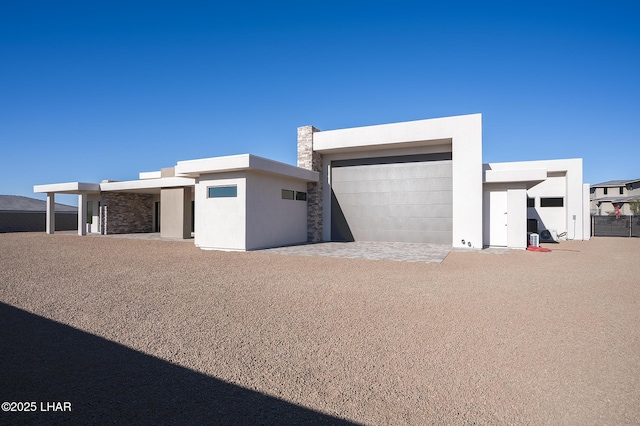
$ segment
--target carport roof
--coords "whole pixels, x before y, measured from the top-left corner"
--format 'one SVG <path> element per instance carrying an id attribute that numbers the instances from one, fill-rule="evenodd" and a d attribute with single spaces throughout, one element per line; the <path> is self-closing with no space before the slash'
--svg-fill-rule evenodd
<path id="1" fill-rule="evenodd" d="M 100 184 L 95 183 L 73 182 L 68 182 L 66 183 L 62 183 L 38 185 L 34 185 L 34 192 L 39 193 L 47 193 L 70 194 L 78 194 L 82 192 L 100 192 Z"/>
<path id="2" fill-rule="evenodd" d="M 73 194 L 88 193 L 97 193 L 101 191 L 135 192 L 146 193 L 158 193 L 161 188 L 186 187 L 195 185 L 195 180 L 191 178 L 181 177 L 170 177 L 166 178 L 149 179 L 126 181 L 105 181 L 101 183 L 92 183 L 74 182 L 40 185 L 34 186 L 34 192 L 39 193 Z"/>
<path id="3" fill-rule="evenodd" d="M 164 177 L 166 178 L 147 179 L 128 181 L 116 181 L 101 183 L 99 188 L 103 191 L 132 192 L 149 193 L 157 193 L 163 188 L 187 187 L 195 185 L 195 179 L 183 177 Z"/>

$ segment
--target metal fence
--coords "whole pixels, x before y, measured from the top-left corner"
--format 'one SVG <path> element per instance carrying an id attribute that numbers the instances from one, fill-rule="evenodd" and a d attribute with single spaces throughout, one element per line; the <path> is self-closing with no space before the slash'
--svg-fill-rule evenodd
<path id="1" fill-rule="evenodd" d="M 622 215 L 618 217 L 614 215 L 600 216 L 593 215 L 595 216 L 591 216 L 592 220 L 591 226 L 593 236 L 609 236 L 632 237 L 640 237 L 640 216 L 630 216 Z"/>

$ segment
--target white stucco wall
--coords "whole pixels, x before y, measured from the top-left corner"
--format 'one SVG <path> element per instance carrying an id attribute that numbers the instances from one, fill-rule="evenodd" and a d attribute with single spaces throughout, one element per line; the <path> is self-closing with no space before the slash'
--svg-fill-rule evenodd
<path id="1" fill-rule="evenodd" d="M 195 221 L 194 242 L 196 246 L 205 249 L 238 250 L 246 250 L 246 172 L 227 172 L 201 175 L 199 181 L 195 186 Z M 214 186 L 227 186 L 230 185 L 237 185 L 237 197 L 221 198 L 208 198 L 208 188 Z"/>
<path id="2" fill-rule="evenodd" d="M 297 191 L 306 193 L 307 189 L 306 181 L 281 176 L 249 171 L 246 175 L 246 186 L 247 190 L 246 205 L 246 250 L 294 244 L 307 241 L 307 201 L 289 200 L 282 199 L 282 189 Z"/>
<path id="3" fill-rule="evenodd" d="M 488 194 L 493 191 L 505 192 L 507 199 L 507 213 L 506 217 L 507 231 L 506 247 L 517 249 L 526 249 L 527 245 L 527 211 L 526 202 L 527 196 L 526 183 L 517 182 L 515 183 L 485 183 L 484 188 L 484 199 L 483 242 L 483 246 L 490 246 L 490 227 L 491 215 L 504 215 L 503 211 L 498 211 L 489 204 L 489 198 Z"/>
<path id="4" fill-rule="evenodd" d="M 588 224 L 584 222 L 588 220 L 589 204 L 584 195 L 582 159 L 560 159 L 558 160 L 550 160 L 498 163 L 489 163 L 490 170 L 510 170 L 527 169 L 534 170 L 545 169 L 547 173 L 547 179 L 527 189 L 527 197 L 535 197 L 536 209 L 529 209 L 529 218 L 538 215 L 540 219 L 539 230 L 548 229 L 554 229 L 560 234 L 567 231 L 566 239 L 589 239 Z M 540 207 L 540 197 L 564 197 L 564 207 Z"/>
<path id="5" fill-rule="evenodd" d="M 528 244 L 527 237 L 527 190 L 523 187 L 521 188 L 511 188 L 507 190 L 508 202 L 508 247 L 518 249 L 526 249 Z"/>
<path id="6" fill-rule="evenodd" d="M 538 218 L 538 225 L 539 231 L 546 229 L 551 230 L 555 230 L 560 234 L 567 231 L 567 206 L 568 202 L 567 191 L 567 181 L 566 176 L 552 176 L 528 190 L 528 197 L 535 198 L 535 208 L 529 208 L 529 216 L 532 218 Z M 565 206 L 561 207 L 540 207 L 540 199 L 547 197 L 563 197 Z M 580 214 L 582 217 L 582 210 Z"/>
<path id="7" fill-rule="evenodd" d="M 314 133 L 313 145 L 315 150 L 326 156 L 345 153 L 358 153 L 350 158 L 363 158 L 375 156 L 378 149 L 390 149 L 412 148 L 431 145 L 441 145 L 450 141 L 452 145 L 453 173 L 453 222 L 452 243 L 453 247 L 482 248 L 483 242 L 483 226 L 482 149 L 482 114 L 467 115 L 346 129 L 325 131 Z M 325 240 L 330 222 L 330 201 L 325 187 L 323 208 Z M 329 174 L 325 172 L 323 176 L 325 186 L 329 184 L 328 179 Z"/>
<path id="8" fill-rule="evenodd" d="M 89 228 L 91 233 L 100 233 L 100 214 L 99 210 L 100 206 L 100 194 L 89 194 L 88 199 L 91 203 L 91 223 Z"/>

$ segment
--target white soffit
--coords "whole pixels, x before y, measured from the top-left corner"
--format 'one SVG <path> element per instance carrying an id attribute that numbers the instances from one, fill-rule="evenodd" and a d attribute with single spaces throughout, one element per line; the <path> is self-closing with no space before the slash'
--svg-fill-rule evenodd
<path id="1" fill-rule="evenodd" d="M 484 174 L 484 183 L 495 183 L 528 182 L 540 182 L 546 180 L 547 176 L 547 169 L 525 169 L 523 170 L 486 170 Z"/>
<path id="2" fill-rule="evenodd" d="M 319 179 L 319 174 L 315 172 L 250 154 L 216 157 L 184 161 L 178 162 L 175 168 L 176 175 L 196 177 L 203 174 L 210 174 L 237 171 L 243 171 L 252 170 L 279 175 L 311 182 L 317 182 Z"/>
<path id="3" fill-rule="evenodd" d="M 168 177 L 166 178 L 152 179 L 128 181 L 110 182 L 100 184 L 100 189 L 103 191 L 122 191 L 143 190 L 176 187 L 180 187 L 195 186 L 195 179 L 180 177 Z"/>

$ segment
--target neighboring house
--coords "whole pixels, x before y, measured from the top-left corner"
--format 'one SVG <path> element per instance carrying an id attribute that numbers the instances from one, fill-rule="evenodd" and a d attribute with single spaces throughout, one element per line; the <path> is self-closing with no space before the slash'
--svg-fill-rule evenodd
<path id="1" fill-rule="evenodd" d="M 27 197 L 11 195 L 0 195 L 0 233 L 13 232 L 45 231 L 46 215 L 46 201 Z M 73 230 L 77 228 L 77 208 L 75 207 L 62 204 L 55 204 L 56 218 L 56 230 L 60 231 L 67 230 Z"/>
<path id="2" fill-rule="evenodd" d="M 535 219 L 537 230 L 552 229 L 570 239 L 589 239 L 589 187 L 582 184 L 582 159 L 482 164 L 482 118 L 479 114 L 326 131 L 307 126 L 298 129 L 298 167 L 247 154 L 182 161 L 160 171 L 140 173 L 138 181 L 84 183 L 76 182 L 35 186 L 34 191 L 48 194 L 48 203 L 53 206 L 55 193 L 79 194 L 78 234 L 87 232 L 86 217 L 90 218 L 89 233 L 160 232 L 164 237 L 190 238 L 192 228 L 196 246 L 206 249 L 247 250 L 306 242 L 335 241 L 377 241 L 433 243 L 462 248 L 481 248 L 486 245 L 526 248 L 528 228 Z M 52 215 L 48 219 L 48 232 L 53 232 Z"/>
<path id="3" fill-rule="evenodd" d="M 640 179 L 634 180 L 614 180 L 592 185 L 591 184 L 590 195 L 591 213 L 595 215 L 614 215 L 619 205 L 621 215 L 632 215 L 630 203 L 636 201 L 640 201 Z"/>

